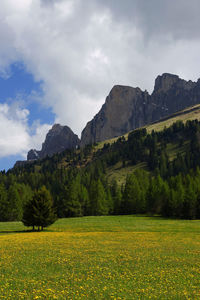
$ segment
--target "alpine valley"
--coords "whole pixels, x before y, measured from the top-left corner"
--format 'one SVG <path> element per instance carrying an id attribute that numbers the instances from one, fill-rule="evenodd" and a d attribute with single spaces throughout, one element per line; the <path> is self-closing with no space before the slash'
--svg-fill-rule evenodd
<path id="1" fill-rule="evenodd" d="M 53 203 L 56 214 L 58 218 L 94 215 L 106 215 L 147 213 L 171 217 L 191 219 L 200 218 L 200 121 L 200 79 L 196 82 L 186 81 L 175 75 L 165 74 L 156 78 L 154 90 L 151 95 L 139 88 L 118 85 L 113 87 L 100 111 L 86 126 L 82 131 L 81 140 L 72 131 L 68 126 L 54 125 L 47 135 L 41 150 L 32 149 L 28 153 L 27 162 L 17 162 L 14 167 L 6 173 L 2 171 L 0 175 L 0 221 L 6 221 L 21 220 L 23 215 L 23 207 L 32 197 L 34 191 L 45 188 L 53 199 Z"/>

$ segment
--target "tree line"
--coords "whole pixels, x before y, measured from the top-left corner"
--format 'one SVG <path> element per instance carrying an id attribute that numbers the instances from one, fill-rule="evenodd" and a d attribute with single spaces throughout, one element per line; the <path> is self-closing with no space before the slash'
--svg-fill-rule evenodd
<path id="1" fill-rule="evenodd" d="M 147 213 L 163 215 L 167 217 L 188 218 L 199 218 L 199 191 L 198 187 L 200 178 L 199 174 L 200 158 L 200 123 L 195 120 L 184 123 L 179 121 L 159 132 L 148 133 L 145 128 L 136 130 L 130 133 L 127 139 L 122 137 L 112 144 L 104 144 L 103 148 L 96 151 L 94 146 L 90 145 L 76 151 L 67 150 L 62 153 L 20 167 L 14 168 L 6 173 L 0 172 L 0 221 L 22 220 L 25 209 L 43 186 L 52 197 L 55 213 L 59 218 L 92 215 Z M 146 170 L 140 169 L 127 176 L 123 185 L 119 185 L 115 180 L 108 182 L 107 177 L 107 169 L 119 162 L 123 167 L 134 166 L 142 162 L 146 163 Z"/>

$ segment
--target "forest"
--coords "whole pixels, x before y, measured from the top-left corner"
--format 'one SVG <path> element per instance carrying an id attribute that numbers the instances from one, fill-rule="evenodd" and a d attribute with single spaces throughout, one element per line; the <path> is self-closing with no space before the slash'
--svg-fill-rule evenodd
<path id="1" fill-rule="evenodd" d="M 113 143 L 107 143 L 100 149 L 94 145 L 89 145 L 84 148 L 73 151 L 67 150 L 54 156 L 17 166 L 7 172 L 3 171 L 0 174 L 0 221 L 9 221 L 22 220 L 24 208 L 38 190 L 45 188 L 52 197 L 54 209 L 58 218 L 105 215 L 136 214 L 147 214 L 186 219 L 200 219 L 200 121 L 194 120 L 185 122 L 177 121 L 171 126 L 159 132 L 148 133 L 146 128 L 137 129 L 129 133 L 128 138 L 120 137 Z M 131 174 L 127 174 L 125 182 L 121 185 L 115 180 L 109 181 L 107 177 L 108 168 L 120 162 L 122 167 L 131 166 L 136 166 L 141 162 L 145 163 L 143 168 L 137 168 Z M 172 147 L 175 151 L 171 151 Z"/>

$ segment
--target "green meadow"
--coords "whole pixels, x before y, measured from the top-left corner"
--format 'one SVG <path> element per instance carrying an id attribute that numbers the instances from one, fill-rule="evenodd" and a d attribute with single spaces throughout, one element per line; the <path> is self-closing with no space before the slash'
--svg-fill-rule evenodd
<path id="1" fill-rule="evenodd" d="M 20 222 L 0 223 L 0 299 L 200 299 L 200 221 L 164 219 L 159 217 L 129 216 L 109 216 L 107 217 L 90 217 L 61 219 L 43 232 L 29 232 Z"/>

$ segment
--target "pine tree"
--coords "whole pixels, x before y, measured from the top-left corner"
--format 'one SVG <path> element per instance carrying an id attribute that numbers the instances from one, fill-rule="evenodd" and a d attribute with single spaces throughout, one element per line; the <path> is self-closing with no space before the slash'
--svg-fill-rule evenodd
<path id="1" fill-rule="evenodd" d="M 80 201 L 80 187 L 81 189 L 80 183 L 76 180 L 74 180 L 69 183 L 68 187 L 66 187 L 65 201 L 64 205 L 65 207 L 65 216 L 68 217 L 78 217 L 82 216 L 82 209 Z"/>
<path id="2" fill-rule="evenodd" d="M 96 181 L 93 180 L 91 183 L 90 192 L 91 213 L 93 215 L 107 215 L 109 211 L 109 206 L 106 197 L 106 193 L 103 185 L 100 179 L 99 179 Z"/>
<path id="3" fill-rule="evenodd" d="M 39 230 L 43 230 L 44 227 L 47 227 L 52 224 L 56 221 L 56 215 L 53 206 L 53 201 L 49 192 L 44 185 L 42 188 L 35 192 L 32 199 L 25 205 L 24 210 L 22 221 L 25 226 L 32 226 L 34 231 L 35 226 L 37 226 Z"/>
<path id="4" fill-rule="evenodd" d="M 2 184 L 0 184 L 0 221 L 8 221 L 9 219 L 9 213 L 7 199 L 7 192 L 4 185 Z"/>
<path id="5" fill-rule="evenodd" d="M 159 174 L 157 177 L 151 179 L 148 191 L 148 197 L 147 195 L 148 205 L 148 211 L 154 214 L 160 214 L 162 210 L 162 199 L 163 185 L 164 183 Z"/>
<path id="6" fill-rule="evenodd" d="M 111 186 L 111 195 L 113 200 L 114 210 L 114 214 L 120 214 L 121 212 L 121 206 L 122 196 L 121 189 L 117 184 L 116 180 L 113 180 Z"/>
<path id="7" fill-rule="evenodd" d="M 197 201 L 197 194 L 196 194 L 194 189 L 193 182 L 192 178 L 188 175 L 187 174 L 188 186 L 186 187 L 185 194 L 185 199 L 183 205 L 183 218 L 190 219 L 195 219 L 196 215 Z"/>
<path id="8" fill-rule="evenodd" d="M 9 210 L 9 220 L 12 221 L 21 220 L 23 214 L 22 199 L 19 194 L 17 187 L 17 184 L 15 183 L 9 187 L 8 194 L 8 201 L 7 205 Z"/>
<path id="9" fill-rule="evenodd" d="M 142 192 L 136 176 L 133 174 L 127 176 L 125 187 L 123 195 L 123 207 L 124 213 L 140 213 L 143 208 L 143 194 Z"/>
<path id="10" fill-rule="evenodd" d="M 89 215 L 90 213 L 90 206 L 89 197 L 87 189 L 84 185 L 81 184 L 80 194 L 79 198 L 80 196 L 80 202 L 82 207 L 83 213 L 83 215 Z"/>

